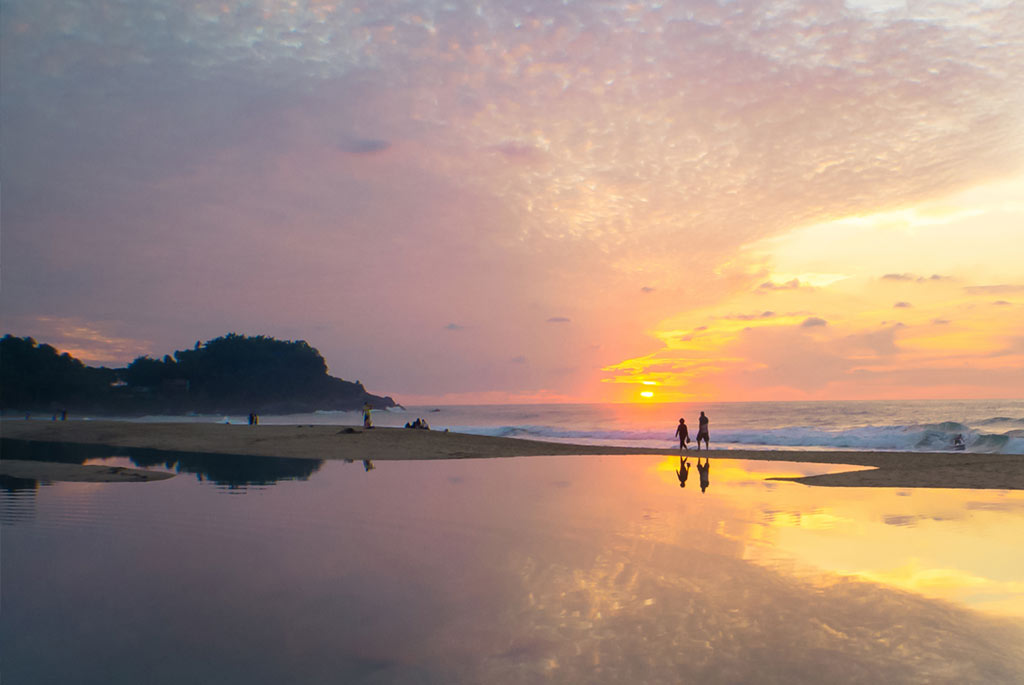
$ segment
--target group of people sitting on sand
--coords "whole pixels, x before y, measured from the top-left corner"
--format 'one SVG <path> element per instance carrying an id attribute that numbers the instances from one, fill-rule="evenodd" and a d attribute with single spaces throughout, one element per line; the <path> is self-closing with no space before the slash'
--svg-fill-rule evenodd
<path id="1" fill-rule="evenodd" d="M 407 428 L 431 430 L 428 424 L 424 419 L 418 418 L 411 422 L 407 422 L 404 427 Z"/>

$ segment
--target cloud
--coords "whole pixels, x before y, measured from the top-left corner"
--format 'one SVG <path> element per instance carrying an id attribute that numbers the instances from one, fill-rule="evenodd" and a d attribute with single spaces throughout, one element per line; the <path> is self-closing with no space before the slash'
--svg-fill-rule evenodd
<path id="1" fill-rule="evenodd" d="M 641 286 L 641 291 L 646 294 L 651 293 L 655 291 L 655 288 L 647 286 L 643 286 L 642 288 Z"/>
<path id="2" fill-rule="evenodd" d="M 940 318 L 932 319 L 931 323 L 937 325 L 947 325 L 951 323 L 951 321 L 947 319 Z"/>
<path id="3" fill-rule="evenodd" d="M 893 355 L 899 352 L 896 342 L 896 332 L 905 326 L 901 323 L 896 323 L 877 331 L 853 334 L 848 336 L 837 344 L 839 350 L 848 355 L 860 355 L 866 352 L 877 357 L 884 357 Z"/>
<path id="4" fill-rule="evenodd" d="M 493 145 L 491 149 L 500 153 L 510 161 L 529 162 L 536 161 L 542 158 L 543 152 L 538 148 L 529 144 L 510 142 Z"/>
<path id="5" fill-rule="evenodd" d="M 890 273 L 882 276 L 882 280 L 901 281 L 907 282 L 911 281 L 920 283 L 925 282 L 948 281 L 953 280 L 952 276 L 948 276 L 937 274 L 933 274 L 927 277 L 909 273 Z"/>
<path id="6" fill-rule="evenodd" d="M 904 301 L 898 301 L 900 302 L 896 302 L 893 306 L 895 308 L 910 308 L 913 306 L 911 303 Z"/>
<path id="7" fill-rule="evenodd" d="M 371 155 L 388 150 L 392 146 L 389 141 L 378 139 L 351 139 L 339 145 L 341 149 L 351 154 L 358 155 Z"/>
<path id="8" fill-rule="evenodd" d="M 994 305 L 1002 306 L 1011 305 L 1012 303 L 1008 301 L 1004 300 L 998 300 L 993 302 Z"/>
<path id="9" fill-rule="evenodd" d="M 518 355 L 511 358 L 509 362 L 516 364 L 524 364 L 527 362 L 527 358 L 523 355 Z"/>
<path id="10" fill-rule="evenodd" d="M 976 295 L 1011 294 L 1020 293 L 1024 293 L 1024 285 L 1008 284 L 1001 284 L 999 285 L 973 286 L 965 286 L 964 290 L 970 294 Z"/>
<path id="11" fill-rule="evenodd" d="M 546 322 L 551 323 L 568 323 L 572 320 L 570 318 L 561 316 L 552 317 L 547 319 Z"/>
<path id="12" fill-rule="evenodd" d="M 771 281 L 767 281 L 758 286 L 755 292 L 780 291 L 801 289 L 811 287 L 803 285 L 797 277 L 791 280 L 781 283 L 776 283 Z"/>
<path id="13" fill-rule="evenodd" d="M 443 329 L 450 331 L 460 331 L 465 329 L 465 326 L 453 322 L 447 324 Z"/>
<path id="14" fill-rule="evenodd" d="M 722 318 L 730 320 L 748 321 L 753 320 L 762 320 L 767 318 L 771 318 L 775 316 L 775 312 L 768 310 L 759 313 L 749 314 L 736 314 L 723 317 Z"/>
<path id="15" fill-rule="evenodd" d="M 42 315 L 128 322 L 119 333 L 169 350 L 237 328 L 307 338 L 338 364 L 359 359 L 359 374 L 394 392 L 470 392 L 461 382 L 522 391 L 525 381 L 555 393 L 582 386 L 577 377 L 561 388 L 488 367 L 488 359 L 568 357 L 594 340 L 606 341 L 603 355 L 632 347 L 667 313 L 659 298 L 635 298 L 637 273 L 658 273 L 658 288 L 713 307 L 728 288 L 713 273 L 743 246 L 813 222 L 904 206 L 1019 169 L 1019 110 L 1022 73 L 1017 4 L 911 5 L 870 17 L 836 2 L 742 0 L 732 3 L 443 2 L 389 3 L 301 3 L 254 12 L 252 3 L 182 3 L 169 13 L 164 0 L 137 0 L 111 14 L 92 1 L 6 3 L 1 28 L 4 116 L 4 317 Z M 513 342 L 509 330 L 526 330 L 542 311 L 574 311 L 565 349 L 547 350 L 542 341 Z M 472 325 L 482 344 L 467 355 L 436 321 L 485 308 L 496 314 Z M 615 283 L 609 296 L 589 298 L 574 283 Z M 423 342 L 438 343 L 438 364 L 416 363 Z M 758 287 L 760 293 L 803 288 L 800 280 Z M 438 336 L 426 341 L 402 334 L 412 329 Z M 451 373 L 475 362 L 480 373 Z M 330 321 L 345 310 L 345 326 Z"/>
<path id="16" fill-rule="evenodd" d="M 809 317 L 803 321 L 800 325 L 801 328 L 805 328 L 827 326 L 827 321 L 821 318 L 817 317 Z"/>

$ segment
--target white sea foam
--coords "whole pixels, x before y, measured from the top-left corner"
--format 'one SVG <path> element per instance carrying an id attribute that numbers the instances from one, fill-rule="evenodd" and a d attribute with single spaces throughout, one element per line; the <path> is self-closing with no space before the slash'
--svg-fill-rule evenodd
<path id="1" fill-rule="evenodd" d="M 1011 431 L 1007 434 L 984 433 L 955 422 L 945 422 L 941 424 L 869 426 L 840 430 L 825 430 L 803 426 L 793 426 L 770 429 L 711 429 L 712 443 L 717 447 L 774 449 L 772 448 L 901 451 L 949 451 L 957 434 L 963 436 L 967 452 L 1024 454 L 1024 431 Z M 453 431 L 484 435 L 579 443 L 643 447 L 662 447 L 676 445 L 675 439 L 666 439 L 665 431 L 639 430 L 577 430 L 534 424 L 494 426 L 454 426 Z"/>

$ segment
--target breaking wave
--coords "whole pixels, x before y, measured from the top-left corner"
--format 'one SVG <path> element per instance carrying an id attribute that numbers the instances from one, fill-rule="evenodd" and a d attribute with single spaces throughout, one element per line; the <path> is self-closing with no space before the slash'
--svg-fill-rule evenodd
<path id="1" fill-rule="evenodd" d="M 957 422 L 948 421 L 934 424 L 870 426 L 831 430 L 802 426 L 794 426 L 770 429 L 715 429 L 712 425 L 711 436 L 712 445 L 718 447 L 774 449 L 781 448 L 800 449 L 943 452 L 952 450 L 955 437 L 962 434 L 966 452 L 982 453 L 1024 454 L 1024 429 L 1011 430 L 1005 433 L 986 433 Z M 662 430 L 577 430 L 550 426 L 525 424 L 487 427 L 473 426 L 451 427 L 455 432 L 587 444 L 613 445 L 631 447 L 669 447 L 678 443 Z"/>

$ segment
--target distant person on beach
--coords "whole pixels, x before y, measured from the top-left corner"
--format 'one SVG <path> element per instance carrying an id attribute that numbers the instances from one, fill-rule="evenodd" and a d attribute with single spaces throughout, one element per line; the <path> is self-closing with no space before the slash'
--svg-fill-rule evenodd
<path id="1" fill-rule="evenodd" d="M 700 414 L 698 432 L 696 438 L 698 452 L 700 448 L 700 443 L 703 438 L 705 445 L 705 449 L 709 449 L 709 433 L 708 428 L 709 420 L 703 411 Z"/>
<path id="2" fill-rule="evenodd" d="M 698 456 L 698 460 L 697 467 L 699 475 L 701 491 L 703 494 L 709 485 L 709 476 L 710 462 L 709 458 L 705 455 L 705 463 L 702 467 L 700 461 L 700 456 Z"/>
<path id="3" fill-rule="evenodd" d="M 368 429 L 373 428 L 371 412 L 372 411 L 372 407 L 370 403 L 365 403 L 363 409 L 363 427 Z"/>
<path id="4" fill-rule="evenodd" d="M 690 466 L 687 459 L 683 457 L 680 457 L 680 468 L 676 471 L 679 482 L 681 488 L 685 487 L 686 481 L 688 477 Z"/>
<path id="5" fill-rule="evenodd" d="M 375 467 L 372 460 L 363 459 L 362 461 L 364 469 L 367 472 L 376 468 Z"/>
<path id="6" fill-rule="evenodd" d="M 676 432 L 676 436 L 678 436 L 680 444 L 680 450 L 688 449 L 686 444 L 690 439 L 688 433 L 688 427 L 686 426 L 684 418 L 680 418 L 679 421 Z"/>

